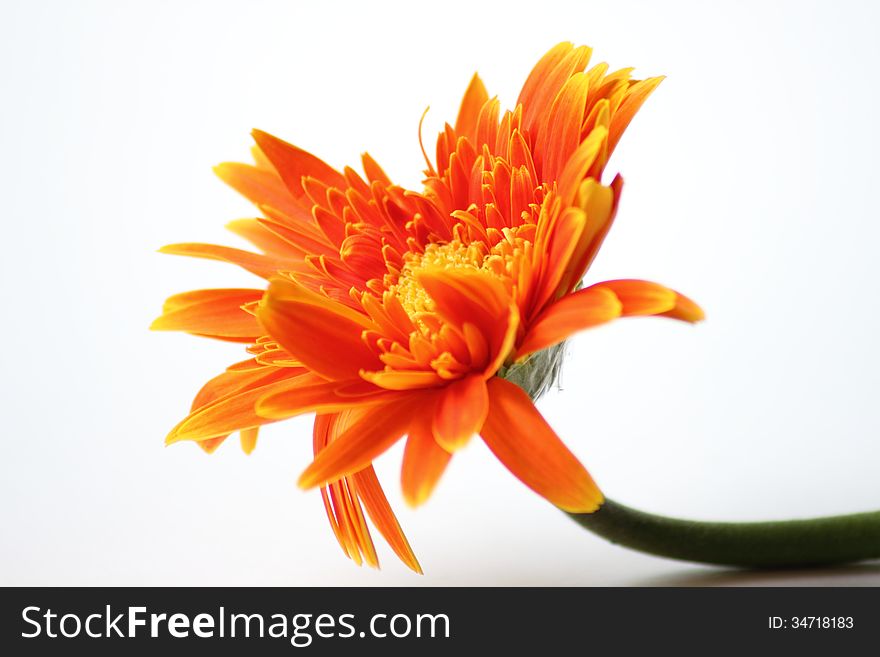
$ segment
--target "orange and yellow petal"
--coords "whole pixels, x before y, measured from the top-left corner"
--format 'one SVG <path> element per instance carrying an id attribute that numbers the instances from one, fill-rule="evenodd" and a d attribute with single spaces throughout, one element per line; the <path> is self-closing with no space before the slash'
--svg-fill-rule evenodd
<path id="1" fill-rule="evenodd" d="M 360 566 L 364 562 L 373 567 L 378 567 L 379 563 L 371 536 L 366 524 L 360 500 L 347 477 L 323 487 L 320 491 L 329 523 L 344 553 Z M 316 454 L 324 448 L 335 436 L 338 418 L 337 414 L 317 414 L 313 427 L 313 447 Z"/>
<path id="2" fill-rule="evenodd" d="M 603 501 L 603 496 L 587 471 L 548 425 L 525 392 L 514 384 L 498 377 L 489 381 L 490 411 L 481 433 L 483 439 L 494 454 L 509 470 L 527 486 L 561 509 L 574 513 L 589 513 L 595 511 Z"/>
<path id="3" fill-rule="evenodd" d="M 272 255 L 254 253 L 235 248 L 201 243 L 179 243 L 165 246 L 160 249 L 161 253 L 209 259 L 234 264 L 260 277 L 267 279 L 275 275 L 280 271 L 285 271 L 296 265 L 295 261 Z"/>
<path id="4" fill-rule="evenodd" d="M 166 438 L 166 445 L 183 440 L 201 440 L 223 436 L 241 429 L 259 426 L 275 420 L 257 414 L 256 407 L 259 400 L 267 394 L 300 386 L 302 379 L 314 376 L 309 374 L 304 374 L 297 368 L 266 368 L 269 373 L 244 387 L 227 394 L 199 407 L 177 425 Z"/>
<path id="5" fill-rule="evenodd" d="M 598 283 L 585 289 L 602 289 L 611 291 L 619 300 L 622 307 L 621 316 L 649 316 L 654 315 L 670 317 L 693 323 L 703 320 L 705 316 L 702 310 L 692 300 L 669 288 L 653 282 L 634 279 L 622 279 Z"/>
<path id="6" fill-rule="evenodd" d="M 425 412 L 416 417 L 408 432 L 401 471 L 401 485 L 404 498 L 409 505 L 415 507 L 424 503 L 430 496 L 451 459 L 451 454 L 439 446 L 433 435 L 433 413 Z"/>
<path id="7" fill-rule="evenodd" d="M 281 386 L 276 389 L 268 390 L 254 402 L 256 414 L 265 420 L 277 421 L 285 419 L 308 412 L 337 413 L 353 409 L 389 403 L 400 396 L 358 380 L 344 381 L 328 381 L 312 374 L 302 376 L 287 386 Z"/>
<path id="8" fill-rule="evenodd" d="M 346 412 L 352 418 L 347 429 L 316 456 L 299 478 L 299 485 L 306 489 L 332 482 L 363 469 L 404 435 L 428 397 L 422 393 L 414 394 L 386 403 Z"/>
<path id="9" fill-rule="evenodd" d="M 253 342 L 264 332 L 253 314 L 244 310 L 243 306 L 257 302 L 263 297 L 263 291 L 252 289 L 207 289 L 178 294 L 168 298 L 163 307 L 163 314 L 153 322 L 150 328 L 154 330 L 171 331 L 182 331 L 227 340 Z"/>
<path id="10" fill-rule="evenodd" d="M 621 316 L 622 304 L 613 291 L 600 287 L 583 289 L 563 297 L 545 310 L 530 327 L 517 351 L 517 359 L 560 343 L 576 332 L 602 324 Z"/>
<path id="11" fill-rule="evenodd" d="M 418 574 L 422 574 L 422 569 L 388 502 L 372 466 L 369 466 L 351 476 L 354 483 L 357 494 L 363 503 L 369 517 L 380 533 L 398 557 L 405 565 Z"/>
<path id="12" fill-rule="evenodd" d="M 310 292 L 298 284 L 274 278 L 265 297 L 257 310 L 257 317 L 265 329 L 274 339 L 311 370 L 328 379 L 343 380 L 357 378 L 362 370 L 382 370 L 382 363 L 361 337 L 363 332 L 373 326 L 366 316 L 359 316 L 341 304 L 321 295 Z"/>
<path id="13" fill-rule="evenodd" d="M 301 216 L 307 212 L 306 208 L 299 204 L 287 188 L 275 171 L 240 163 L 227 162 L 214 167 L 215 174 L 223 181 L 255 205 L 272 207 L 290 217 Z"/>
<path id="14" fill-rule="evenodd" d="M 482 108 L 489 98 L 486 88 L 479 76 L 475 74 L 471 80 L 463 98 L 455 124 L 454 130 L 457 135 L 466 137 L 472 142 L 476 143 L 478 122 Z"/>
<path id="15" fill-rule="evenodd" d="M 315 156 L 274 136 L 259 130 L 254 130 L 252 134 L 260 149 L 273 166 L 293 197 L 298 200 L 302 200 L 305 195 L 303 184 L 303 179 L 307 177 L 315 178 L 329 186 L 345 189 L 347 185 L 343 175 Z"/>
<path id="16" fill-rule="evenodd" d="M 490 275 L 480 271 L 427 269 L 420 272 L 417 278 L 435 305 L 437 314 L 450 324 L 463 330 L 469 325 L 479 333 L 479 337 L 473 335 L 470 340 L 486 344 L 485 357 L 482 362 L 471 361 L 471 368 L 482 370 L 506 357 L 505 349 L 510 349 L 511 335 L 517 329 L 518 315 L 513 308 L 509 294 L 501 282 Z"/>
<path id="17" fill-rule="evenodd" d="M 456 451 L 465 445 L 470 438 L 482 428 L 489 410 L 488 390 L 482 373 L 470 375 L 445 386 L 439 396 L 433 418 L 432 431 L 438 445 L 449 453 Z"/>
<path id="18" fill-rule="evenodd" d="M 256 447 L 259 431 L 259 427 L 240 429 L 240 445 L 243 452 L 248 455 L 252 453 Z"/>
<path id="19" fill-rule="evenodd" d="M 405 565 L 421 575 L 422 571 L 417 559 L 391 508 L 372 467 L 368 466 L 362 470 L 321 487 L 321 494 L 330 525 L 343 551 L 358 564 L 365 563 L 373 567 L 379 567 L 379 561 L 363 509 L 392 549 Z M 318 414 L 315 419 L 313 434 L 314 452 L 318 454 L 336 439 L 346 427 L 345 418 L 339 414 Z"/>

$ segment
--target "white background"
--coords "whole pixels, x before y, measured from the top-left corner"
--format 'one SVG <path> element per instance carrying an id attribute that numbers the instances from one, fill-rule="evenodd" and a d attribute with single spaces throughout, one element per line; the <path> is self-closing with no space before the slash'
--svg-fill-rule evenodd
<path id="1" fill-rule="evenodd" d="M 156 254 L 158 246 L 180 240 L 238 244 L 222 225 L 255 211 L 211 174 L 218 161 L 247 159 L 251 127 L 272 131 L 341 167 L 368 149 L 398 183 L 418 187 L 422 165 L 417 142 L 417 119 L 428 104 L 427 139 L 451 119 L 474 69 L 509 108 L 529 70 L 543 52 L 562 39 L 595 46 L 595 60 L 669 76 L 633 122 L 608 168 L 627 179 L 621 212 L 588 281 L 637 276 L 677 287 L 704 305 L 710 319 L 697 327 L 656 319 L 625 320 L 574 339 L 561 393 L 550 394 L 539 406 L 610 497 L 646 510 L 705 519 L 762 519 L 848 512 L 880 507 L 877 393 L 880 362 L 880 275 L 877 185 L 878 13 L 873 3 L 441 2 L 423 3 L 3 2 L 0 14 L 0 161 L 3 307 L 0 386 L 4 435 L 0 472 L 0 584 L 422 585 L 567 584 L 880 583 L 875 565 L 804 575 L 744 575 L 657 559 L 619 549 L 583 531 L 508 474 L 478 440 L 457 456 L 429 504 L 412 512 L 398 493 L 399 445 L 376 465 L 427 575 L 413 576 L 381 545 L 382 572 L 357 568 L 338 551 L 316 492 L 300 492 L 294 481 L 311 457 L 307 417 L 268 428 L 250 458 L 229 444 L 210 457 L 189 443 L 163 448 L 163 436 L 184 415 L 200 383 L 243 356 L 241 347 L 181 335 L 147 332 L 166 295 L 195 288 L 260 284 L 231 266 Z"/>

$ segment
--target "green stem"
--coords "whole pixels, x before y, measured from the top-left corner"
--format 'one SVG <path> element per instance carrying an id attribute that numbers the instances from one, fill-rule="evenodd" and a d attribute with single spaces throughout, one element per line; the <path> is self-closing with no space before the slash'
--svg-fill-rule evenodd
<path id="1" fill-rule="evenodd" d="M 880 511 L 798 520 L 741 523 L 729 522 L 702 522 L 671 518 L 645 513 L 607 499 L 596 512 L 588 514 L 568 514 L 583 527 L 614 543 L 662 557 L 710 564 L 754 568 L 779 568 L 817 566 L 880 558 Z"/>

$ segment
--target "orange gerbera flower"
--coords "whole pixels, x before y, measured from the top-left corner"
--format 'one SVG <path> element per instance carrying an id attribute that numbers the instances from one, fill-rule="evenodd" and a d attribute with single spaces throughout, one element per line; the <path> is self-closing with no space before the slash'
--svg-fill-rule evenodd
<path id="1" fill-rule="evenodd" d="M 662 78 L 632 80 L 629 68 L 609 74 L 606 63 L 586 69 L 592 50 L 563 43 L 550 50 L 529 74 L 514 110 L 502 112 L 476 75 L 466 91 L 454 127 L 447 124 L 437 141 L 435 162 L 428 159 L 423 191 L 409 191 L 393 184 L 371 156 L 363 154 L 365 179 L 348 166 L 340 173 L 312 155 L 264 132 L 254 131 L 256 165 L 222 163 L 216 170 L 222 179 L 258 206 L 263 216 L 231 223 L 229 228 L 261 249 L 261 254 L 206 244 L 174 244 L 162 252 L 230 261 L 269 281 L 268 289 L 217 289 L 188 292 L 171 297 L 153 327 L 248 343 L 252 358 L 234 365 L 206 384 L 195 398 L 191 413 L 170 432 L 167 443 L 193 439 L 209 452 L 236 430 L 246 451 L 253 449 L 259 425 L 314 411 L 314 459 L 298 480 L 303 488 L 320 487 L 330 523 L 345 553 L 358 562 L 378 563 L 363 509 L 399 557 L 413 570 L 421 570 L 375 476 L 371 462 L 406 435 L 401 481 L 405 499 L 414 506 L 426 501 L 453 454 L 478 434 L 503 464 L 525 484 L 563 510 L 580 513 L 595 511 L 604 499 L 593 480 L 532 404 L 556 373 L 561 342 L 575 332 L 627 315 L 661 315 L 694 322 L 702 318 L 702 311 L 686 297 L 658 284 L 635 280 L 607 281 L 579 289 L 581 280 L 599 248 L 615 214 L 623 182 L 618 176 L 608 187 L 601 182 L 602 170 L 631 118 Z"/>

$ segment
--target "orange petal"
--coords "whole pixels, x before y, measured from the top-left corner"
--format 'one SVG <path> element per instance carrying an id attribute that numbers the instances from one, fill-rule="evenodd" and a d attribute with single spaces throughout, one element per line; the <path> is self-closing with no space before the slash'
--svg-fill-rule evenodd
<path id="1" fill-rule="evenodd" d="M 346 189 L 347 185 L 343 175 L 318 158 L 274 136 L 259 130 L 255 130 L 251 133 L 260 148 L 275 168 L 289 190 L 297 200 L 301 200 L 305 195 L 302 184 L 302 178 L 307 177 L 316 178 L 328 186 Z"/>
<path id="2" fill-rule="evenodd" d="M 675 307 L 671 310 L 660 314 L 660 316 L 668 317 L 693 323 L 701 321 L 705 319 L 705 314 L 701 307 L 689 298 L 677 292 Z"/>
<path id="3" fill-rule="evenodd" d="M 223 163 L 214 168 L 215 174 L 224 182 L 257 206 L 266 205 L 273 207 L 288 216 L 297 216 L 303 214 L 304 208 L 298 204 L 279 176 L 272 170 L 267 170 L 245 164 L 235 163 Z"/>
<path id="4" fill-rule="evenodd" d="M 300 368 L 272 368 L 273 372 L 257 383 L 228 395 L 222 397 L 197 409 L 175 427 L 166 438 L 166 445 L 183 440 L 201 440 L 225 435 L 241 429 L 255 427 L 273 421 L 272 419 L 258 416 L 255 409 L 257 402 L 261 397 L 270 393 L 301 385 L 304 378 L 311 379 L 313 375 L 301 374 Z"/>
<path id="5" fill-rule="evenodd" d="M 402 391 L 436 386 L 441 384 L 445 381 L 434 370 L 399 370 L 389 369 L 384 371 L 374 372 L 362 371 L 360 374 L 363 379 L 375 385 L 388 390 Z"/>
<path id="6" fill-rule="evenodd" d="M 484 272 L 443 269 L 423 269 L 417 275 L 418 282 L 422 285 L 435 304 L 438 313 L 448 322 L 464 330 L 465 324 L 472 324 L 482 333 L 489 347 L 489 360 L 494 361 L 505 346 L 511 317 L 509 294 L 499 280 Z M 470 364 L 476 369 L 490 363 L 474 363 Z M 500 354 L 503 359 L 507 354 Z"/>
<path id="7" fill-rule="evenodd" d="M 482 437 L 495 456 L 517 477 L 530 488 L 561 509 L 573 513 L 589 513 L 595 511 L 603 501 L 602 494 L 586 470 L 562 442 L 534 406 L 527 394 L 515 384 L 496 377 L 489 381 L 490 411 L 482 432 Z"/>
<path id="8" fill-rule="evenodd" d="M 344 553 L 359 565 L 365 561 L 370 565 L 378 567 L 378 561 L 369 531 L 364 520 L 359 500 L 348 479 L 342 480 L 321 488 L 321 495 L 331 527 Z M 321 450 L 333 439 L 337 424 L 338 416 L 334 414 L 328 415 L 318 414 L 315 419 L 313 430 L 313 446 L 316 454 Z"/>
<path id="9" fill-rule="evenodd" d="M 610 186 L 606 186 L 591 178 L 584 180 L 579 187 L 575 204 L 584 211 L 586 222 L 578 244 L 570 259 L 564 275 L 557 288 L 563 292 L 571 291 L 583 277 L 593 260 L 610 228 L 615 215 L 623 183 L 622 179 L 618 174 Z"/>
<path id="10" fill-rule="evenodd" d="M 321 488 L 321 494 L 330 524 L 344 552 L 360 565 L 362 555 L 368 565 L 379 567 L 379 561 L 361 509 L 361 502 L 366 509 L 367 514 L 394 551 L 405 564 L 416 572 L 421 573 L 421 569 L 415 556 L 393 513 L 371 466 Z M 313 434 L 313 444 L 316 455 L 322 451 L 350 426 L 352 413 L 326 415 L 320 413 L 315 419 Z"/>
<path id="11" fill-rule="evenodd" d="M 569 43 L 562 43 L 553 48 L 535 67 L 526 82 L 520 95 L 519 102 L 523 104 L 523 127 L 531 133 L 546 118 L 554 99 L 567 81 L 575 72 L 582 71 L 588 63 L 592 53 L 591 49 L 584 46 L 574 47 Z"/>
<path id="12" fill-rule="evenodd" d="M 504 328 L 504 333 L 500 342 L 500 347 L 496 350 L 496 354 L 483 371 L 483 378 L 487 379 L 495 375 L 499 368 L 507 361 L 514 350 L 515 341 L 519 331 L 520 323 L 520 316 L 519 309 L 516 303 L 512 301 L 507 311 L 506 321 L 500 323 L 500 327 Z"/>
<path id="13" fill-rule="evenodd" d="M 211 454 L 218 449 L 221 444 L 225 441 L 228 435 L 225 435 L 200 441 L 197 443 L 200 448 L 208 454 Z"/>
<path id="14" fill-rule="evenodd" d="M 385 185 L 392 185 L 391 181 L 381 167 L 369 154 L 365 152 L 361 155 L 363 168 L 368 180 L 372 183 L 377 181 Z"/>
<path id="15" fill-rule="evenodd" d="M 587 289 L 594 289 L 599 288 L 612 291 L 618 298 L 622 305 L 621 315 L 625 316 L 640 315 L 654 315 L 669 311 L 675 307 L 676 293 L 668 288 L 654 283 L 638 280 L 613 280 L 596 284 Z"/>
<path id="16" fill-rule="evenodd" d="M 572 259 L 581 240 L 586 226 L 586 214 L 578 208 L 566 207 L 560 214 L 548 232 L 546 250 L 537 254 L 541 259 L 540 279 L 536 283 L 532 307 L 536 310 L 540 310 L 557 292 L 566 270 L 570 268 Z M 548 216 L 542 213 L 542 217 Z"/>
<path id="17" fill-rule="evenodd" d="M 613 151 L 624 131 L 638 110 L 647 98 L 665 78 L 661 76 L 639 81 L 632 85 L 627 91 L 624 99 L 613 115 L 611 122 L 608 147 L 609 154 Z"/>
<path id="18" fill-rule="evenodd" d="M 328 516 L 333 517 L 339 532 L 337 536 L 346 554 L 359 566 L 366 562 L 370 567 L 379 568 L 379 563 L 375 548 L 359 499 L 353 489 L 353 484 L 350 478 L 344 478 L 326 487 L 329 491 L 330 505 L 328 509 Z"/>
<path id="19" fill-rule="evenodd" d="M 241 308 L 244 304 L 260 301 L 264 292 L 253 289 L 208 289 L 182 293 L 172 296 L 165 302 L 162 315 L 153 322 L 150 328 L 154 330 L 178 330 L 217 338 L 254 341 L 264 332 L 254 316 Z"/>
<path id="20" fill-rule="evenodd" d="M 363 511 L 360 498 L 357 494 L 354 482 L 351 477 L 346 477 L 331 485 L 331 490 L 337 493 L 336 499 L 340 501 L 343 512 L 343 517 L 347 523 L 350 541 L 353 545 L 352 556 L 359 566 L 361 560 L 354 555 L 359 551 L 367 565 L 374 568 L 379 568 L 379 561 L 372 538 Z"/>
<path id="21" fill-rule="evenodd" d="M 517 352 L 518 359 L 563 341 L 575 332 L 613 320 L 621 315 L 622 304 L 611 290 L 597 287 L 583 289 L 565 296 L 547 308 L 536 320 L 528 330 Z"/>
<path id="22" fill-rule="evenodd" d="M 383 369 L 382 363 L 361 337 L 363 331 L 374 327 L 368 317 L 328 298 L 311 292 L 302 287 L 288 281 L 273 279 L 256 313 L 260 322 L 274 339 L 307 367 L 325 378 L 336 380 L 346 380 L 358 378 L 360 370 L 374 371 Z"/>
<path id="23" fill-rule="evenodd" d="M 432 415 L 427 410 L 419 415 L 409 429 L 403 459 L 401 474 L 401 483 L 405 502 L 414 507 L 426 501 L 435 487 L 451 458 L 451 454 L 439 446 L 434 438 L 432 430 Z"/>
<path id="24" fill-rule="evenodd" d="M 588 171 L 600 157 L 607 146 L 608 130 L 603 126 L 598 126 L 592 130 L 588 137 L 580 144 L 566 163 L 559 177 L 558 189 L 560 197 L 566 205 L 571 205 L 574 201 L 581 183 L 587 176 Z"/>
<path id="25" fill-rule="evenodd" d="M 517 100 L 517 105 L 530 105 L 533 97 L 538 87 L 542 84 L 549 74 L 571 51 L 574 47 L 572 43 L 568 42 L 563 42 L 558 44 L 545 53 L 532 70 L 526 80 Z"/>
<path id="26" fill-rule="evenodd" d="M 328 483 L 359 471 L 368 465 L 379 455 L 385 451 L 406 432 L 414 417 L 425 402 L 425 394 L 411 394 L 392 402 L 357 410 L 349 427 L 335 440 L 319 453 L 302 474 L 299 480 L 299 485 L 304 488 L 310 488 Z"/>
<path id="27" fill-rule="evenodd" d="M 653 282 L 633 279 L 623 279 L 598 283 L 585 289 L 596 289 L 600 288 L 612 291 L 618 298 L 622 305 L 621 316 L 647 316 L 654 315 L 665 316 L 690 322 L 701 321 L 705 317 L 703 312 L 693 301 L 671 289 Z"/>
<path id="28" fill-rule="evenodd" d="M 306 412 L 315 411 L 323 413 L 335 413 L 354 408 L 385 403 L 397 398 L 396 393 L 392 393 L 370 386 L 370 391 L 353 394 L 345 387 L 364 382 L 359 381 L 349 382 L 327 381 L 313 375 L 301 379 L 300 384 L 277 390 L 269 391 L 256 401 L 256 412 L 259 417 L 275 420 L 286 419 Z"/>
<path id="29" fill-rule="evenodd" d="M 435 410 L 432 429 L 434 437 L 439 445 L 448 452 L 453 452 L 463 447 L 474 434 L 479 432 L 488 414 L 489 402 L 485 380 L 481 374 L 476 374 L 458 380 L 446 386 L 441 393 Z"/>
<path id="30" fill-rule="evenodd" d="M 256 219 L 239 219 L 226 224 L 226 228 L 235 234 L 247 240 L 265 253 L 295 260 L 302 259 L 306 252 L 270 229 L 266 222 Z"/>
<path id="31" fill-rule="evenodd" d="M 208 381 L 198 392 L 191 406 L 192 412 L 223 397 L 246 388 L 253 387 L 272 381 L 276 372 L 275 368 L 260 366 L 253 359 L 232 365 L 224 372 Z M 304 373 L 304 369 L 291 374 Z"/>
<path id="32" fill-rule="evenodd" d="M 306 254 L 336 256 L 340 253 L 338 247 L 329 242 L 326 237 L 312 220 L 309 213 L 309 223 L 302 221 L 290 221 L 276 209 L 266 205 L 260 205 L 260 210 L 267 216 L 256 220 L 269 231 L 277 235 L 281 239 L 293 245 L 294 249 Z"/>
<path id="33" fill-rule="evenodd" d="M 477 74 L 474 74 L 463 97 L 454 129 L 457 136 L 469 139 L 472 143 L 476 144 L 477 126 L 481 110 L 488 99 L 488 93 L 482 81 Z"/>
<path id="34" fill-rule="evenodd" d="M 278 273 L 296 266 L 296 261 L 269 255 L 259 254 L 229 247 L 200 243 L 180 243 L 165 246 L 158 250 L 162 253 L 203 258 L 222 261 L 237 265 L 252 273 L 263 278 L 267 278 Z"/>
<path id="35" fill-rule="evenodd" d="M 240 442 L 242 450 L 247 454 L 251 454 L 256 446 L 259 431 L 259 427 L 252 427 L 254 428 L 242 429 L 240 432 Z"/>
<path id="36" fill-rule="evenodd" d="M 388 502 L 372 466 L 367 467 L 349 478 L 354 482 L 356 492 L 363 503 L 371 520 L 388 544 L 405 565 L 418 574 L 422 574 L 422 569 Z"/>
<path id="37" fill-rule="evenodd" d="M 547 143 L 544 155 L 543 179 L 548 180 L 557 180 L 561 175 L 564 165 L 580 144 L 580 131 L 590 85 L 589 79 L 584 73 L 575 73 L 566 82 L 553 102 L 548 119 Z"/>

